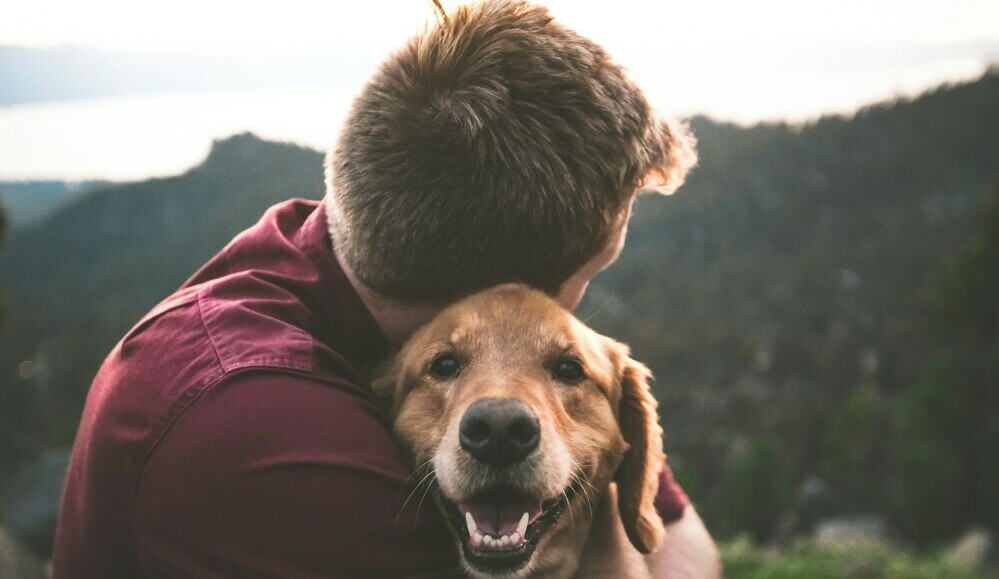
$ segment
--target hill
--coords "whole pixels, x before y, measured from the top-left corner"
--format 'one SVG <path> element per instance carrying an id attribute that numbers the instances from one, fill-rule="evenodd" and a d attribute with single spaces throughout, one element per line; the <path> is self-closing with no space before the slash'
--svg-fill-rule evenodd
<path id="1" fill-rule="evenodd" d="M 0 204 L 6 212 L 12 227 L 19 228 L 39 221 L 51 213 L 60 205 L 72 197 L 95 187 L 107 186 L 108 182 L 92 181 L 77 183 L 68 183 L 60 181 L 9 181 L 0 183 Z"/>
<path id="2" fill-rule="evenodd" d="M 809 476 L 821 475 L 848 508 L 898 517 L 908 503 L 894 500 L 902 467 L 882 440 L 895 440 L 897 415 L 892 413 L 920 383 L 942 338 L 929 305 L 959 252 L 980 238 L 981 216 L 999 182 L 999 73 L 993 72 L 972 83 L 941 88 L 916 99 L 872 106 L 851 117 L 828 117 L 803 125 L 768 124 L 745 128 L 697 117 L 692 124 L 700 141 L 701 165 L 677 196 L 642 198 L 630 229 L 628 245 L 618 264 L 597 278 L 580 313 L 590 324 L 627 342 L 656 372 L 672 464 L 714 526 L 722 535 L 746 530 L 770 539 L 791 503 L 791 489 Z M 321 197 L 323 183 L 320 152 L 241 135 L 216 143 L 205 162 L 181 176 L 96 189 L 72 201 L 43 221 L 14 234 L 0 260 L 0 278 L 8 295 L 9 317 L 0 334 L 0 461 L 14 465 L 50 446 L 69 444 L 88 384 L 104 355 L 130 325 L 271 204 L 290 197 Z M 959 527 L 978 516 L 963 502 L 947 525 Z"/>

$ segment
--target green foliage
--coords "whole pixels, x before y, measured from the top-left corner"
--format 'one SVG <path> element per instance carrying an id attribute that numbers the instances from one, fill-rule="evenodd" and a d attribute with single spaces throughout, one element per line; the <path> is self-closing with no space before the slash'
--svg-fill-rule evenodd
<path id="1" fill-rule="evenodd" d="M 699 474 L 697 470 L 683 467 L 682 461 L 675 460 L 669 456 L 667 462 L 673 471 L 675 479 L 689 499 L 695 505 L 700 505 L 705 503 L 708 499 L 708 493 L 711 487 L 699 478 Z"/>
<path id="2" fill-rule="evenodd" d="M 832 416 L 823 448 L 821 470 L 822 474 L 856 510 L 877 511 L 882 505 L 878 503 L 884 498 L 880 488 L 871 484 L 871 479 L 878 476 L 884 478 L 884 469 L 889 463 L 884 441 L 890 436 L 891 406 L 885 396 L 871 384 L 865 384 L 855 388 L 843 404 Z M 864 472 L 867 476 L 856 476 Z"/>
<path id="3" fill-rule="evenodd" d="M 896 513 L 910 536 L 926 541 L 942 533 L 952 533 L 975 523 L 999 529 L 999 470 L 996 466 L 995 454 L 999 444 L 999 392 L 999 274 L 999 195 L 998 191 L 983 219 L 979 237 L 968 244 L 946 271 L 933 301 L 941 317 L 937 328 L 943 338 L 939 351 L 930 360 L 917 386 L 899 396 L 897 448 L 901 472 Z"/>
<path id="4" fill-rule="evenodd" d="M 747 451 L 733 461 L 723 475 L 719 489 L 721 507 L 726 514 L 723 525 L 719 530 L 722 536 L 731 536 L 741 532 L 748 532 L 757 542 L 771 539 L 771 533 L 789 501 L 792 493 L 791 481 L 778 441 L 771 437 L 761 437 L 751 443 Z"/>
<path id="5" fill-rule="evenodd" d="M 939 287 L 934 297 L 934 305 L 950 322 L 952 329 L 969 329 L 974 331 L 978 339 L 987 341 L 994 338 L 999 328 L 999 294 L 996 290 L 999 286 L 999 190 L 995 190 L 990 206 L 985 212 L 980 229 L 980 236 L 967 245 L 944 273 Z"/>
<path id="6" fill-rule="evenodd" d="M 747 539 L 743 538 L 721 545 L 725 576 L 729 579 L 970 579 L 995 579 L 999 573 L 969 569 L 947 561 L 941 556 L 913 556 L 903 551 L 877 547 L 863 548 L 826 548 L 800 544 L 783 551 L 756 547 Z"/>

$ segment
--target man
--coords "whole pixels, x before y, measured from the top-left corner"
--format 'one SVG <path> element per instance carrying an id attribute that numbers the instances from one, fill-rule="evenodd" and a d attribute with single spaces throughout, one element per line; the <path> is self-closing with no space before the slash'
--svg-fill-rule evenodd
<path id="1" fill-rule="evenodd" d="M 359 96 L 328 159 L 326 203 L 290 202 L 271 208 L 258 224 L 236 238 L 176 293 L 152 310 L 112 351 L 94 381 L 77 437 L 56 537 L 54 572 L 56 578 L 171 577 L 335 577 L 458 576 L 455 547 L 436 511 L 420 498 L 404 501 L 416 481 L 392 437 L 386 416 L 369 387 L 370 370 L 447 302 L 494 284 L 520 280 L 555 295 L 567 308 L 576 307 L 591 277 L 617 259 L 636 191 L 648 182 L 675 189 L 694 160 L 690 138 L 679 126 L 657 119 L 640 92 L 597 45 L 554 23 L 543 8 L 501 0 L 459 10 L 388 58 Z M 657 506 L 670 528 L 664 547 L 648 561 L 661 577 L 717 576 L 717 555 L 706 531 L 668 471 L 663 473 Z"/>

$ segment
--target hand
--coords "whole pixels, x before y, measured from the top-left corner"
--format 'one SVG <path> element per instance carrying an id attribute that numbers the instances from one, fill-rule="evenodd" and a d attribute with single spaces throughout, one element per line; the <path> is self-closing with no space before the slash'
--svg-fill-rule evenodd
<path id="1" fill-rule="evenodd" d="M 688 506 L 680 519 L 668 525 L 663 543 L 656 552 L 643 557 L 630 543 L 617 513 L 616 500 L 616 485 L 611 485 L 608 492 L 595 510 L 592 530 L 580 563 L 577 579 L 616 577 L 623 579 L 654 578 L 683 579 L 718 579 L 721 575 L 721 566 L 719 553 L 711 537 L 693 506 Z"/>

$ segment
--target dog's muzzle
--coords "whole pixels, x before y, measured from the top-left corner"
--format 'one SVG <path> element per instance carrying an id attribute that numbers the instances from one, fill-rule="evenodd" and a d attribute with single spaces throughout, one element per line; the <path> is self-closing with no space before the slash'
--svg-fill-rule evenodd
<path id="1" fill-rule="evenodd" d="M 461 448 L 477 460 L 495 468 L 503 468 L 521 462 L 539 447 L 541 435 L 540 425 L 536 414 L 524 403 L 514 399 L 484 398 L 473 403 L 466 411 L 459 425 L 459 438 Z"/>

